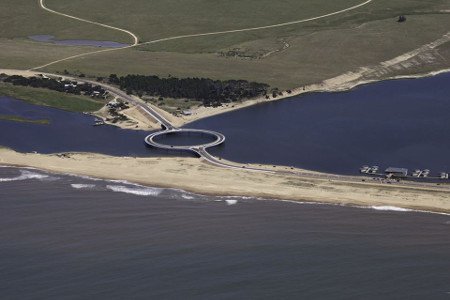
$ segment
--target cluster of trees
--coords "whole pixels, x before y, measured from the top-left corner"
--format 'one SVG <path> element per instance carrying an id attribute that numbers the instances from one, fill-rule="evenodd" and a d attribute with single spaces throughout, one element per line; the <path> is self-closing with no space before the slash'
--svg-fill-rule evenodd
<path id="1" fill-rule="evenodd" d="M 69 93 L 79 95 L 81 94 L 101 97 L 105 92 L 105 90 L 99 86 L 93 86 L 92 84 L 86 83 L 78 84 L 77 82 L 63 81 L 56 80 L 56 79 L 40 77 L 25 77 L 17 75 L 13 75 L 2 78 L 3 81 L 14 85 L 27 86 L 37 88 L 44 88 L 56 91 Z"/>
<path id="2" fill-rule="evenodd" d="M 172 77 L 166 78 L 159 78 L 158 76 L 128 75 L 123 77 L 119 77 L 115 74 L 111 74 L 108 79 L 109 83 L 116 84 L 123 90 L 130 94 L 135 94 L 139 96 L 145 95 L 161 97 L 193 99 L 203 102 L 204 106 L 216 106 L 222 103 L 228 103 L 259 96 L 263 96 L 267 94 L 269 89 L 269 85 L 260 83 L 250 82 L 243 80 L 230 80 L 224 81 L 201 78 L 186 78 L 180 79 Z"/>

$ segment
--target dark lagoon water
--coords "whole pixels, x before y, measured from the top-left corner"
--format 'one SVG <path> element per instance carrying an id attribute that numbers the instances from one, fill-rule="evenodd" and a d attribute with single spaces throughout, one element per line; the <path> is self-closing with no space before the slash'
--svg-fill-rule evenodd
<path id="1" fill-rule="evenodd" d="M 183 132 L 181 133 L 172 133 L 155 137 L 155 141 L 164 145 L 183 146 L 189 146 L 200 145 L 210 143 L 216 140 L 216 137 L 199 133 L 187 133 Z"/>
<path id="2" fill-rule="evenodd" d="M 130 45 L 126 44 L 125 44 L 112 41 L 108 41 L 86 40 L 55 40 L 55 37 L 51 35 L 32 35 L 34 36 L 29 36 L 30 39 L 35 41 L 42 42 L 51 43 L 60 45 L 77 46 L 91 46 L 95 47 L 116 48 L 120 48 L 125 47 Z"/>
<path id="3" fill-rule="evenodd" d="M 450 73 L 428 78 L 387 81 L 363 86 L 347 92 L 309 94 L 273 103 L 267 103 L 198 121 L 187 126 L 194 128 L 204 128 L 221 132 L 227 137 L 226 143 L 218 148 L 211 149 L 211 153 L 234 161 L 272 164 L 290 165 L 308 169 L 345 174 L 356 173 L 363 164 L 429 169 L 437 172 L 450 170 Z"/>
<path id="4" fill-rule="evenodd" d="M 0 115 L 13 115 L 35 120 L 44 119 L 51 121 L 49 125 L 40 125 L 0 120 L 0 144 L 21 152 L 29 152 L 36 151 L 40 153 L 53 153 L 74 151 L 85 152 L 93 152 L 121 156 L 147 156 L 158 155 L 157 151 L 146 148 L 144 139 L 148 132 L 144 131 L 123 130 L 113 126 L 93 126 L 95 118 L 93 116 L 69 112 L 57 109 L 33 105 L 7 97 L 0 97 Z"/>
<path id="5" fill-rule="evenodd" d="M 29 169 L 0 168 L 0 292 L 3 299 L 449 299 L 450 287 L 450 216 L 404 211 L 384 207 L 358 208 L 250 199 L 201 196 L 181 191 L 138 186 L 118 181 L 107 181 L 51 174 Z"/>

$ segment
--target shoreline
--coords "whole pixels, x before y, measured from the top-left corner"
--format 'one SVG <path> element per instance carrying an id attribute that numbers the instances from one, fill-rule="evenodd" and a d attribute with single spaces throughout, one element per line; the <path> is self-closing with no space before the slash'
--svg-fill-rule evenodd
<path id="1" fill-rule="evenodd" d="M 107 180 L 123 180 L 131 183 L 154 187 L 181 190 L 197 194 L 228 197 L 247 197 L 287 201 L 321 203 L 362 207 L 380 206 L 385 207 L 393 207 L 438 213 L 450 213 L 450 185 L 436 186 L 432 184 L 420 186 L 415 186 L 403 184 L 395 184 L 391 185 L 368 181 L 362 181 L 363 177 L 352 180 L 347 180 L 316 178 L 306 174 L 297 176 L 293 175 L 268 174 L 247 172 L 243 170 L 230 170 L 209 165 L 195 158 L 149 158 L 113 157 L 104 155 L 83 153 L 74 153 L 68 154 L 63 157 L 57 155 L 23 154 L 3 148 L 0 151 L 0 165 L 14 167 L 29 167 L 53 173 L 68 174 L 78 176 L 85 176 Z"/>
<path id="2" fill-rule="evenodd" d="M 345 83 L 342 82 L 338 83 L 326 83 L 333 80 L 335 78 L 328 79 L 316 84 L 312 84 L 305 86 L 305 90 L 301 87 L 292 89 L 290 94 L 283 90 L 283 96 L 279 96 L 275 98 L 266 99 L 262 97 L 247 100 L 240 103 L 232 103 L 234 107 L 216 108 L 210 108 L 209 112 L 205 113 L 201 113 L 201 115 L 197 117 L 175 117 L 177 118 L 182 118 L 181 127 L 200 120 L 218 115 L 235 111 L 260 104 L 268 103 L 285 100 L 310 93 L 326 93 L 347 92 L 359 87 L 370 84 L 375 83 L 394 80 L 409 79 L 418 79 L 431 77 L 446 73 L 450 73 L 450 68 L 440 70 L 408 75 L 398 75 L 385 78 L 371 79 L 363 79 L 356 81 L 352 81 Z M 199 111 L 193 110 L 193 115 Z"/>
<path id="3" fill-rule="evenodd" d="M 416 213 L 433 214 L 445 216 L 450 216 L 450 212 L 444 211 L 440 211 L 422 210 L 410 208 L 394 206 L 374 205 L 361 205 L 327 202 L 292 200 L 286 199 L 266 198 L 242 195 L 222 195 L 203 193 L 189 191 L 187 190 L 170 187 L 155 186 L 151 186 L 125 180 L 104 178 L 95 177 L 84 175 L 80 175 L 69 173 L 56 172 L 34 167 L 18 165 L 4 165 L 0 164 L 0 168 L 9 168 L 31 170 L 48 173 L 48 174 L 66 176 L 95 181 L 104 181 L 114 183 L 121 183 L 129 185 L 133 185 L 141 188 L 151 188 L 171 190 L 183 193 L 187 193 L 199 196 L 208 196 L 222 198 L 240 198 L 243 200 L 252 199 L 258 201 L 272 201 L 296 204 L 313 205 L 323 205 L 337 207 L 344 207 L 362 209 L 369 209 L 377 211 L 386 211 L 412 213 Z"/>
<path id="4" fill-rule="evenodd" d="M 307 85 L 303 87 L 299 87 L 289 90 L 292 92 L 282 91 L 283 95 L 275 97 L 270 96 L 270 98 L 260 97 L 246 100 L 242 102 L 225 104 L 225 106 L 213 108 L 211 107 L 200 107 L 191 110 L 192 116 L 175 116 L 167 112 L 152 104 L 146 103 L 146 105 L 150 106 L 171 121 L 171 123 L 177 127 L 183 127 L 191 123 L 207 118 L 235 111 L 256 105 L 280 101 L 310 93 L 324 93 L 347 92 L 364 85 L 380 82 L 394 80 L 427 78 L 450 72 L 450 68 L 446 68 L 439 70 L 408 75 L 397 75 L 384 78 L 367 79 L 361 78 L 354 81 L 354 78 L 344 79 L 348 76 L 364 76 L 360 73 L 356 72 L 350 72 L 339 75 L 333 78 L 327 79 L 319 83 Z M 149 130 L 151 131 L 160 129 L 159 124 L 152 119 L 152 122 L 144 121 L 144 118 L 133 112 L 134 113 L 129 115 L 125 113 L 133 124 L 119 122 L 114 124 L 109 122 L 106 124 L 129 130 Z M 5 73 L 9 75 L 34 76 L 38 74 L 55 75 L 64 77 L 64 75 L 52 74 L 40 72 L 24 70 L 4 69 L 0 69 L 0 73 Z M 92 115 L 104 119 L 106 117 L 99 111 L 89 113 Z M 373 70 L 370 68 L 366 69 L 362 68 L 364 71 Z M 135 96 L 132 96 L 137 99 L 143 101 Z M 131 107 L 131 111 L 135 107 Z"/>

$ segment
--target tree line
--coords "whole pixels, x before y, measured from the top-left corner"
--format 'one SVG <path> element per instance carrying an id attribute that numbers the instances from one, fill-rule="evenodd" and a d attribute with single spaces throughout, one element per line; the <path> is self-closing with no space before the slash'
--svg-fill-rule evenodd
<path id="1" fill-rule="evenodd" d="M 202 101 L 205 106 L 215 106 L 224 103 L 234 102 L 250 98 L 267 95 L 269 89 L 269 85 L 261 83 L 251 82 L 244 80 L 231 80 L 223 81 L 204 78 L 184 78 L 180 79 L 175 77 L 161 78 L 157 76 L 130 75 L 119 77 L 115 74 L 111 74 L 108 79 L 109 83 L 117 85 L 124 91 L 130 94 L 141 96 L 145 95 L 161 97 L 192 99 Z"/>
<path id="2" fill-rule="evenodd" d="M 35 77 L 25 77 L 18 75 L 13 75 L 9 76 L 2 77 L 2 82 L 10 83 L 14 85 L 23 86 L 27 86 L 37 88 L 43 88 L 52 90 L 60 92 L 64 92 L 77 95 L 81 95 L 81 94 L 94 96 L 95 95 L 99 96 L 99 97 L 105 93 L 105 90 L 99 86 L 95 86 L 91 84 L 87 83 L 79 83 L 67 81 L 62 81 L 51 78 Z"/>

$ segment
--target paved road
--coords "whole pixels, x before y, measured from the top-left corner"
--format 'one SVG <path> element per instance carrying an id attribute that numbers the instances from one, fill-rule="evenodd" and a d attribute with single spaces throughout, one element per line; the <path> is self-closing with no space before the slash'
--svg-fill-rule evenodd
<path id="1" fill-rule="evenodd" d="M 101 83 L 95 81 L 85 80 L 85 81 L 94 85 L 98 85 L 100 86 L 112 94 L 123 99 L 128 102 L 133 104 L 140 109 L 143 113 L 148 115 L 162 125 L 166 130 L 174 129 L 174 126 L 160 113 L 154 108 L 143 101 L 139 100 L 115 87 L 111 86 L 107 84 Z M 75 81 L 84 81 L 77 78 L 71 78 Z"/>
<path id="2" fill-rule="evenodd" d="M 64 78 L 64 79 L 72 81 L 83 82 L 89 83 L 93 85 L 98 85 L 108 91 L 109 93 L 133 104 L 145 114 L 151 117 L 152 120 L 155 120 L 162 125 L 165 129 L 169 130 L 174 129 L 174 126 L 160 113 L 154 108 L 147 104 L 143 101 L 137 99 L 132 96 L 127 94 L 121 90 L 113 86 L 95 81 L 91 80 L 87 80 L 80 78 L 62 75 L 47 73 L 40 73 L 44 75 L 55 77 L 55 76 Z"/>
<path id="3" fill-rule="evenodd" d="M 169 130 L 175 128 L 163 115 L 150 105 L 149 105 L 142 100 L 136 97 L 127 94 L 118 88 L 107 84 L 83 78 L 69 76 L 44 72 L 32 71 L 28 70 L 6 69 L 0 69 L 0 73 L 3 73 L 11 75 L 18 75 L 27 77 L 36 76 L 40 74 L 53 78 L 62 78 L 70 81 L 74 81 L 82 83 L 85 82 L 94 85 L 99 85 L 107 91 L 112 95 L 121 98 L 126 101 L 134 105 L 146 115 L 148 116 L 151 121 L 155 121 L 162 125 L 164 128 Z"/>
<path id="4" fill-rule="evenodd" d="M 93 51 L 72 56 L 61 59 L 39 66 L 35 67 L 29 70 L 38 70 L 64 61 L 84 57 L 89 55 L 121 50 L 124 49 L 136 47 L 141 45 L 154 44 L 166 41 L 197 37 L 219 35 L 262 30 L 287 26 L 304 23 L 329 17 L 333 16 L 354 10 L 369 4 L 374 0 L 367 0 L 364 2 L 357 5 L 330 13 L 315 17 L 304 19 L 281 23 L 263 26 L 240 29 L 223 31 L 203 33 L 175 36 L 150 41 L 142 43 L 138 43 L 137 35 L 127 30 L 111 26 L 97 22 L 91 21 L 73 16 L 55 11 L 45 6 L 44 0 L 39 0 L 40 7 L 48 12 L 52 13 L 73 19 L 120 31 L 125 32 L 133 37 L 134 41 L 133 45 L 120 48 L 115 48 Z"/>
<path id="5" fill-rule="evenodd" d="M 188 151 L 197 153 L 196 149 L 202 148 L 206 149 L 220 145 L 224 143 L 226 138 L 223 134 L 214 131 L 198 129 L 171 128 L 157 132 L 152 133 L 145 138 L 145 142 L 150 146 L 161 149 L 165 150 L 169 150 Z M 168 145 L 159 143 L 155 141 L 156 137 L 164 135 L 171 134 L 174 133 L 192 133 L 209 135 L 215 137 L 215 140 L 212 142 L 200 145 L 192 146 L 184 146 Z"/>
<path id="6" fill-rule="evenodd" d="M 224 161 L 211 155 L 205 148 L 200 147 L 192 150 L 196 153 L 206 162 L 215 166 L 235 170 L 263 173 L 275 175 L 283 175 L 299 177 L 306 179 L 318 179 L 337 182 L 354 183 L 362 183 L 363 181 L 367 183 L 373 183 L 375 184 L 380 183 L 380 179 L 366 176 L 355 176 L 341 175 L 303 171 L 293 168 L 290 170 L 282 166 L 275 166 L 274 171 L 266 168 L 260 168 L 232 162 Z M 389 183 L 384 183 L 384 185 L 388 185 L 394 187 L 409 187 L 431 189 L 450 192 L 450 185 L 448 184 L 433 185 L 429 183 L 425 183 L 408 181 L 404 181 L 396 182 L 392 181 Z"/>

